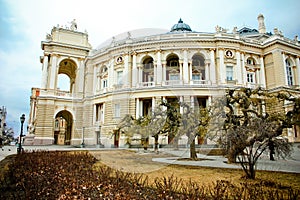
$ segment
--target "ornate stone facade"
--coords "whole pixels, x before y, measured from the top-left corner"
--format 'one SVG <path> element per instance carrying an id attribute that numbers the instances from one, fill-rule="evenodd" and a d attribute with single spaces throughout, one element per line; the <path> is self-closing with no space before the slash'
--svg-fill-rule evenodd
<path id="1" fill-rule="evenodd" d="M 149 114 L 162 99 L 170 100 L 175 99 L 188 102 L 192 105 L 201 104 L 207 105 L 217 96 L 223 93 L 225 89 L 243 86 L 253 88 L 260 86 L 267 89 L 282 90 L 289 89 L 299 95 L 300 75 L 300 48 L 299 41 L 286 38 L 279 32 L 267 33 L 263 15 L 258 15 L 258 30 L 245 27 L 239 30 L 235 27 L 230 34 L 227 29 L 217 26 L 215 33 L 207 33 L 194 31 L 180 19 L 177 25 L 172 27 L 172 31 L 156 29 L 140 29 L 118 35 L 107 41 L 95 49 L 90 46 L 87 33 L 78 32 L 77 27 L 69 28 L 53 27 L 51 34 L 47 34 L 47 40 L 42 42 L 42 48 L 45 54 L 41 57 L 42 67 L 42 88 L 32 88 L 30 122 L 34 129 L 34 144 L 68 144 L 77 145 L 84 144 L 93 145 L 101 143 L 108 147 L 116 145 L 121 146 L 125 144 L 125 137 L 113 134 L 120 119 L 127 114 L 137 117 Z M 69 78 L 69 91 L 63 91 L 57 88 L 60 74 L 66 74 Z M 295 129 L 288 132 L 289 140 L 294 141 L 299 141 L 299 129 Z M 166 139 L 162 137 L 159 143 L 165 143 Z"/>

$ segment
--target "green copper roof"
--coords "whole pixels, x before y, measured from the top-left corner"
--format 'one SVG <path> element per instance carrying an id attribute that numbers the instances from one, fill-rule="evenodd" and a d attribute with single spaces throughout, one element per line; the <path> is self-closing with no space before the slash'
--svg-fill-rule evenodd
<path id="1" fill-rule="evenodd" d="M 180 18 L 177 24 L 173 25 L 173 27 L 172 27 L 170 32 L 181 31 L 192 31 L 189 25 L 184 23 L 183 22 L 181 18 Z"/>

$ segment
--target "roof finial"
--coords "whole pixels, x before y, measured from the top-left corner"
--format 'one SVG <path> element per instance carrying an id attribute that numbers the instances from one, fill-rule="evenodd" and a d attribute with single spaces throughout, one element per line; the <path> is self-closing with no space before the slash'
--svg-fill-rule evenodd
<path id="1" fill-rule="evenodd" d="M 178 22 L 179 23 L 183 23 L 182 19 L 180 18 Z"/>

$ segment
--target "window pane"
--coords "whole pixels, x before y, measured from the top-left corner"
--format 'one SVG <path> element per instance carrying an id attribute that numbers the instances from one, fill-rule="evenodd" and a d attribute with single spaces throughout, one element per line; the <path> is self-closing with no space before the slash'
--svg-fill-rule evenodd
<path id="1" fill-rule="evenodd" d="M 115 117 L 118 117 L 116 118 L 120 117 L 120 104 L 115 104 L 115 114 L 114 112 Z"/>
<path id="2" fill-rule="evenodd" d="M 286 69 L 287 77 L 288 85 L 293 85 L 293 79 L 292 68 L 289 61 L 287 59 L 286 62 Z"/>
<path id="3" fill-rule="evenodd" d="M 233 67 L 231 66 L 227 66 L 226 69 L 226 79 L 230 81 L 231 80 L 233 80 Z"/>
<path id="4" fill-rule="evenodd" d="M 171 74 L 170 76 L 170 80 L 179 80 L 179 75 Z"/>
<path id="5" fill-rule="evenodd" d="M 192 77 L 193 80 L 200 80 L 200 75 L 198 74 L 199 75 L 193 74 Z"/>
<path id="6" fill-rule="evenodd" d="M 123 71 L 118 71 L 117 74 L 117 84 L 122 84 L 123 82 L 122 78 L 123 74 Z"/>

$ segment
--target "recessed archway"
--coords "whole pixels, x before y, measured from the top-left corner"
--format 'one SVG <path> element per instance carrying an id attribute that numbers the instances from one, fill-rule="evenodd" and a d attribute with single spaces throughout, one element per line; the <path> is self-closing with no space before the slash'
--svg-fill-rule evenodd
<path id="1" fill-rule="evenodd" d="M 70 145 L 72 137 L 73 115 L 68 111 L 64 110 L 59 112 L 58 112 L 55 117 L 54 138 L 54 144 L 65 145 Z"/>

